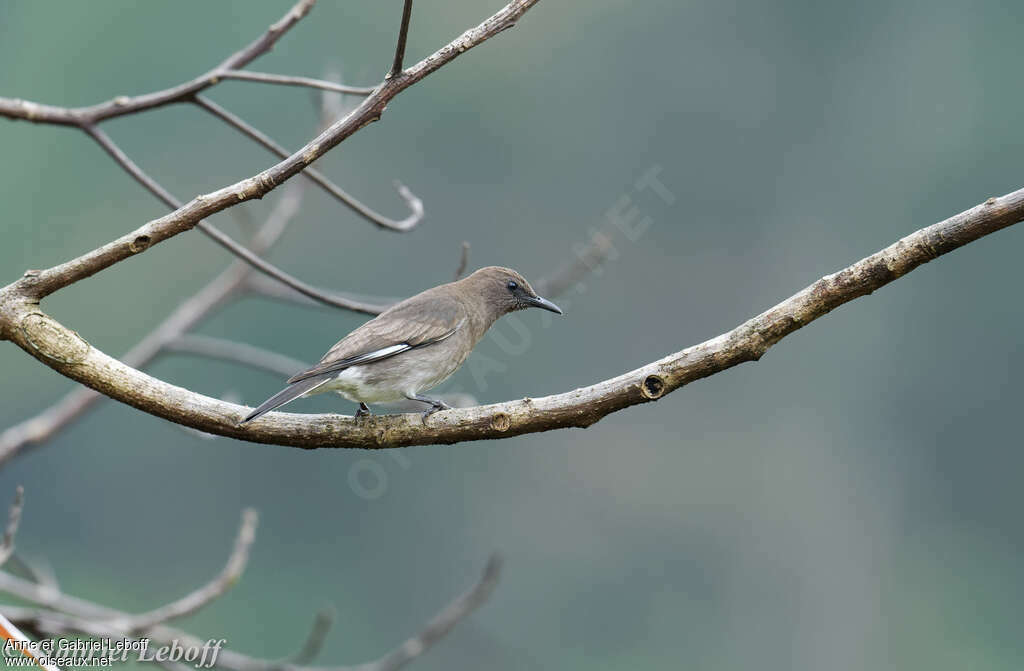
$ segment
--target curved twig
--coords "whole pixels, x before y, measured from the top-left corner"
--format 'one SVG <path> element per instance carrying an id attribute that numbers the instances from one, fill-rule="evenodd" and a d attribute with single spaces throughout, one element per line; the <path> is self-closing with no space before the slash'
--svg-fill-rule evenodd
<path id="1" fill-rule="evenodd" d="M 411 212 L 405 219 L 397 220 L 388 218 L 374 211 L 330 181 L 321 173 L 312 168 L 308 168 L 301 173 L 319 186 L 330 195 L 355 211 L 361 216 L 379 227 L 398 232 L 406 232 L 412 229 L 422 220 L 424 213 L 423 202 L 404 186 L 396 182 L 396 188 Z M 192 101 L 199 107 L 233 127 L 280 158 L 285 160 L 290 153 L 269 137 L 233 113 L 202 96 L 196 95 Z"/>
<path id="2" fill-rule="evenodd" d="M 298 666 L 309 665 L 318 657 L 328 634 L 333 624 L 336 614 L 334 608 L 325 608 L 317 613 L 308 635 L 301 648 L 294 654 L 282 661 L 283 666 L 291 665 Z"/>
<path id="3" fill-rule="evenodd" d="M 169 214 L 148 223 L 128 234 L 77 258 L 46 270 L 33 271 L 14 284 L 0 291 L 11 292 L 37 301 L 58 290 L 137 254 L 154 245 L 197 226 L 207 228 L 203 220 L 211 215 L 244 201 L 261 198 L 366 125 L 378 120 L 389 102 L 400 93 L 477 45 L 513 26 L 519 18 L 540 0 L 514 0 L 475 28 L 470 29 L 433 54 L 384 82 L 355 109 L 285 160 L 253 176 L 209 194 L 201 195 Z M 259 260 L 247 258 L 242 250 L 232 250 L 268 274 L 276 270 Z M 317 293 L 315 289 L 278 273 L 279 279 L 292 281 L 295 289 Z M 216 240 L 227 246 L 231 242 L 229 238 Z M 341 307 L 360 309 L 342 303 Z"/>
<path id="4" fill-rule="evenodd" d="M 378 314 L 380 306 L 356 300 L 315 287 L 287 273 L 237 242 L 205 220 L 200 220 L 194 226 L 232 254 L 258 270 L 312 299 L 334 307 L 370 314 Z M 94 125 L 89 124 L 81 128 L 106 150 L 116 163 L 148 190 L 172 209 L 181 208 L 181 203 L 128 157 L 103 131 Z M 401 186 L 400 192 L 413 209 L 413 226 L 423 214 L 422 203 Z M 140 252 L 152 244 L 141 235 L 136 241 L 136 246 Z"/>
<path id="5" fill-rule="evenodd" d="M 367 423 L 338 415 L 303 415 L 273 412 L 245 425 L 237 424 L 249 409 L 190 392 L 153 378 L 112 359 L 45 314 L 28 298 L 8 291 L 6 308 L 0 291 L 0 312 L 9 315 L 7 336 L 33 356 L 60 373 L 151 414 L 207 432 L 257 442 L 306 447 L 380 448 L 500 438 L 561 428 L 586 427 L 611 413 L 633 405 L 655 401 L 686 384 L 760 357 L 779 340 L 843 304 L 870 293 L 935 258 L 1024 219 L 1024 188 L 1002 197 L 993 199 L 944 221 L 918 231 L 835 274 L 824 277 L 807 288 L 723 335 L 680 351 L 609 380 L 553 396 L 436 412 L 425 426 L 418 415 L 377 416 Z"/>
<path id="6" fill-rule="evenodd" d="M 177 618 L 192 614 L 222 595 L 239 580 L 247 564 L 251 547 L 254 541 L 258 518 L 256 511 L 252 509 L 245 509 L 242 515 L 242 519 L 231 554 L 222 570 L 213 580 L 179 599 L 148 612 L 115 620 L 110 625 L 118 630 L 133 634 L 147 632 L 156 626 Z"/>
<path id="7" fill-rule="evenodd" d="M 458 597 L 431 619 L 420 633 L 408 639 L 394 650 L 381 658 L 364 666 L 367 671 L 396 671 L 424 653 L 435 643 L 449 632 L 455 625 L 487 600 L 495 588 L 500 577 L 501 558 L 495 553 L 489 558 L 479 581 L 466 592 Z"/>
<path id="8" fill-rule="evenodd" d="M 266 371 L 287 378 L 308 367 L 309 364 L 287 356 L 245 343 L 196 334 L 183 334 L 166 345 L 166 351 L 187 354 L 232 362 Z"/>
<path id="9" fill-rule="evenodd" d="M 215 668 L 231 671 L 395 671 L 423 653 L 488 599 L 493 592 L 500 577 L 500 558 L 493 554 L 478 581 L 465 593 L 457 597 L 434 616 L 421 631 L 378 659 L 363 664 L 320 667 L 307 667 L 292 660 L 270 660 L 252 657 L 229 649 L 222 649 L 216 659 Z M 92 636 L 135 640 L 138 633 L 126 629 L 124 625 L 131 622 L 133 616 L 106 606 L 58 592 L 54 593 L 31 582 L 4 572 L 0 572 L 0 589 L 32 605 L 26 606 L 3 605 L 3 612 L 10 620 L 50 635 L 82 633 Z M 176 640 L 180 646 L 201 648 L 206 641 L 181 630 L 158 622 L 144 633 L 151 643 L 166 644 Z M 316 653 L 326 631 L 324 617 L 318 615 L 314 628 L 299 654 L 305 659 Z"/>

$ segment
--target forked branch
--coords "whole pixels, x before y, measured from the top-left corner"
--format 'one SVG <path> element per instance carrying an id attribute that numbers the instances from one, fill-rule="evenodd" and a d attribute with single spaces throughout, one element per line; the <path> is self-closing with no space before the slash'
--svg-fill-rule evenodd
<path id="1" fill-rule="evenodd" d="M 242 577 L 255 536 L 257 516 L 254 510 L 246 510 L 230 556 L 222 571 L 211 581 L 178 600 L 139 615 L 133 615 L 84 599 L 63 593 L 52 579 L 39 582 L 19 577 L 6 571 L 0 571 L 0 590 L 26 605 L 2 604 L 3 615 L 40 637 L 79 635 L 135 641 L 146 638 L 153 648 L 174 643 L 183 647 L 201 648 L 206 641 L 167 624 L 172 620 L 195 612 L 221 597 Z M 252 657 L 231 649 L 221 650 L 214 660 L 214 668 L 232 671 L 395 671 L 424 653 L 490 597 L 499 579 L 500 559 L 494 554 L 489 560 L 479 580 L 465 593 L 457 597 L 441 610 L 416 634 L 386 654 L 370 662 L 353 666 L 307 667 L 319 653 L 331 624 L 332 617 L 329 610 L 318 613 L 307 639 L 296 654 L 284 660 L 271 660 Z M 16 527 L 21 511 L 21 490 L 19 486 L 7 528 Z"/>
<path id="2" fill-rule="evenodd" d="M 226 78 L 305 86 L 345 93 L 371 94 L 374 88 L 347 87 L 320 80 L 243 72 L 239 69 L 270 49 L 281 36 L 309 11 L 315 0 L 301 0 L 287 14 L 256 41 L 232 55 L 218 67 L 195 79 L 178 86 L 142 96 L 116 98 L 103 104 L 82 108 L 62 108 L 25 101 L 0 98 L 0 116 L 43 123 L 75 126 L 93 138 L 119 166 L 172 210 L 180 208 L 182 204 L 136 164 L 97 124 L 107 119 L 145 111 L 173 103 L 192 102 L 235 127 L 282 158 L 287 158 L 287 153 L 261 132 L 198 94 Z M 368 306 L 349 303 L 342 298 L 304 283 L 265 261 L 247 253 L 246 249 L 207 222 L 199 221 L 194 225 L 227 250 L 263 272 L 309 297 L 335 307 L 364 311 Z M 310 169 L 307 173 L 310 179 L 338 200 L 364 218 L 380 227 L 401 232 L 409 231 L 423 219 L 423 203 L 405 187 L 398 184 L 398 191 L 411 212 L 405 219 L 395 220 L 379 214 L 332 183 L 319 173 Z"/>

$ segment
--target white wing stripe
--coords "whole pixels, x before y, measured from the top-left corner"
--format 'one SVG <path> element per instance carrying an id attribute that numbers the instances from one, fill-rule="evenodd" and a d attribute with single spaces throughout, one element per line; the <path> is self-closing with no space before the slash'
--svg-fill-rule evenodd
<path id="1" fill-rule="evenodd" d="M 411 349 L 411 346 L 407 343 L 401 343 L 399 344 L 390 346 L 369 352 L 353 357 L 347 361 L 348 365 L 355 365 L 387 357 Z"/>

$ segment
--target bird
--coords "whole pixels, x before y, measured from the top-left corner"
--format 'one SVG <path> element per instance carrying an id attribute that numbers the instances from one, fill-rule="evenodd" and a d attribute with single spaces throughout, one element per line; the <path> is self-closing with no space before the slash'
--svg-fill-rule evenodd
<path id="1" fill-rule="evenodd" d="M 286 381 L 290 385 L 265 401 L 239 423 L 245 424 L 297 398 L 321 393 L 335 392 L 359 405 L 355 418 L 370 416 L 369 403 L 392 403 L 408 399 L 429 405 L 422 414 L 423 422 L 431 413 L 450 408 L 442 400 L 422 395 L 452 375 L 463 363 L 490 327 L 503 315 L 532 307 L 540 308 L 561 315 L 563 311 L 551 301 L 538 295 L 523 276 L 510 268 L 492 266 L 482 268 L 462 279 L 428 289 L 394 305 L 350 333 L 335 344 L 316 365 L 298 373 Z"/>

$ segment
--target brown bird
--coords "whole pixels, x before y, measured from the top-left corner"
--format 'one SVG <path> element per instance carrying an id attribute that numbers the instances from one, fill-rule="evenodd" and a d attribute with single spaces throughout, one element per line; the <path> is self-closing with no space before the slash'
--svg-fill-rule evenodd
<path id="1" fill-rule="evenodd" d="M 553 302 L 539 296 L 519 273 L 508 268 L 492 266 L 483 268 L 463 279 L 426 290 L 395 305 L 353 331 L 333 346 L 315 366 L 299 373 L 288 380 L 289 386 L 260 405 L 240 423 L 246 423 L 299 397 L 332 391 L 360 404 L 356 417 L 371 414 L 366 403 L 389 403 L 408 399 L 430 404 L 423 417 L 449 407 L 442 401 L 420 395 L 445 380 L 457 370 L 493 323 L 503 315 L 533 306 L 559 314 L 563 313 Z"/>

